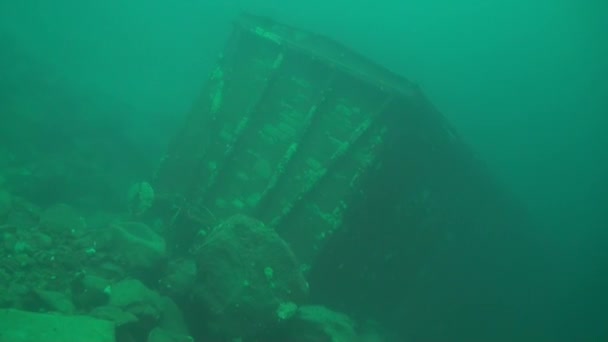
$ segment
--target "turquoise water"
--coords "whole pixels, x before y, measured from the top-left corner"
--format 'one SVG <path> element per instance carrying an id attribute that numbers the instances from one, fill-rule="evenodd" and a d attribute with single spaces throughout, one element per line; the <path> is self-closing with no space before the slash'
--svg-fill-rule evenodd
<path id="1" fill-rule="evenodd" d="M 276 1 L 116 1 L 60 1 L 1 2 L 0 7 L 0 55 L 4 104 L 27 102 L 28 85 L 41 83 L 36 94 L 57 99 L 51 110 L 21 106 L 17 109 L 54 115 L 34 115 L 34 120 L 16 125 L 27 133 L 8 130 L 14 118 L 2 113 L 3 168 L 51 153 L 61 156 L 61 147 L 51 148 L 56 141 L 93 146 L 113 155 L 109 160 L 90 159 L 116 189 L 100 186 L 88 197 L 77 192 L 83 186 L 67 182 L 62 189 L 41 189 L 24 178 L 15 177 L 15 192 L 42 206 L 77 198 L 84 211 L 91 212 L 99 205 L 95 196 L 105 197 L 105 212 L 120 206 L 116 193 L 148 174 L 199 94 L 231 31 L 231 20 L 242 10 L 270 16 L 285 23 L 328 35 L 418 84 L 513 196 L 526 207 L 534 222 L 527 232 L 528 244 L 543 261 L 533 282 L 529 283 L 530 307 L 516 306 L 514 315 L 505 315 L 502 331 L 480 327 L 482 339 L 494 336 L 497 341 L 511 329 L 525 329 L 516 335 L 530 340 L 599 341 L 608 339 L 605 311 L 608 301 L 608 125 L 608 5 L 599 1 L 465 1 L 310 1 L 289 3 Z M 470 328 L 493 314 L 491 307 L 467 317 L 461 329 L 454 328 L 454 311 L 445 309 L 450 302 L 429 302 L 412 304 L 432 313 L 407 317 L 409 333 L 397 332 L 414 340 L 462 340 L 475 337 Z M 62 107 L 61 97 L 76 94 L 96 110 L 80 111 L 78 102 Z M 520 257 L 518 249 L 500 248 L 504 260 Z M 46 141 L 47 151 L 21 141 Z M 397 330 L 399 317 L 393 317 L 386 330 Z M 113 144 L 90 143 L 110 138 Z M 22 93 L 12 91 L 23 81 Z M 19 93 L 19 101 L 12 101 L 13 93 Z M 496 282 L 518 281 L 504 278 Z M 95 179 L 82 179 L 87 185 Z M 512 301 L 526 303 L 520 297 Z M 58 88 L 63 95 L 53 95 Z"/>

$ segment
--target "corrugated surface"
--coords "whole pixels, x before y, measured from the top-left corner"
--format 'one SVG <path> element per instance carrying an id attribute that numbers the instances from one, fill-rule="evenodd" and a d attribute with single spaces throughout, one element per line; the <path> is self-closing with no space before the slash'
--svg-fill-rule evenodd
<path id="1" fill-rule="evenodd" d="M 328 237 L 340 227 L 353 195 L 364 190 L 358 186 L 369 170 L 380 164 L 377 157 L 384 146 L 390 116 L 407 115 L 403 110 L 409 102 L 420 101 L 417 91 L 409 82 L 378 66 L 331 40 L 261 18 L 245 15 L 236 21 L 234 33 L 209 80 L 201 98 L 169 150 L 158 172 L 154 184 L 158 193 L 173 206 L 174 214 L 172 224 L 188 229 L 204 226 L 238 213 L 249 214 L 276 228 L 304 262 L 311 262 Z"/>

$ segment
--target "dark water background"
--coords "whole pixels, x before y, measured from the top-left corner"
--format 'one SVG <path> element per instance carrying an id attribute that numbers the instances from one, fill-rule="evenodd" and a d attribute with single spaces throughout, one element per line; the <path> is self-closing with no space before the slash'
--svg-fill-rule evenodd
<path id="1" fill-rule="evenodd" d="M 288 3 L 284 1 L 113 1 L 1 1 L 0 6 L 0 34 L 4 61 L 10 61 L 10 52 L 17 47 L 47 74 L 39 73 L 20 57 L 31 77 L 58 78 L 72 90 L 97 95 L 90 100 L 99 102 L 99 121 L 107 131 L 97 130 L 101 136 L 121 130 L 120 139 L 128 140 L 150 160 L 162 149 L 200 91 L 230 31 L 230 20 L 242 9 L 272 16 L 289 24 L 311 29 L 339 40 L 410 79 L 417 82 L 509 189 L 529 208 L 537 223 L 532 233 L 546 259 L 553 261 L 545 282 L 547 297 L 537 328 L 548 331 L 547 336 L 566 341 L 608 339 L 608 92 L 608 3 L 594 0 L 486 1 L 380 1 L 313 0 Z M 67 115 L 48 118 L 68 132 L 75 119 Z M 22 72 L 5 63 L 2 70 L 5 80 Z M 110 103 L 116 110 L 110 116 L 103 106 Z"/>

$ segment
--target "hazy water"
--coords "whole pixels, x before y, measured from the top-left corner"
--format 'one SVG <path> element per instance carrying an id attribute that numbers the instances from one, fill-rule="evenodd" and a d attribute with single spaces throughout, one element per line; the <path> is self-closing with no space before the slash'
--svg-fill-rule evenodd
<path id="1" fill-rule="evenodd" d="M 553 329 L 566 340 L 583 339 L 607 340 L 608 332 L 605 311 L 608 301 L 608 116 L 608 7 L 605 2 L 591 0 L 489 1 L 375 1 L 313 0 L 289 3 L 285 1 L 115 1 L 37 1 L 3 1 L 0 5 L 0 31 L 10 36 L 35 59 L 42 61 L 76 88 L 93 89 L 131 105 L 133 114 L 121 122 L 130 128 L 126 134 L 144 148 L 161 148 L 196 96 L 230 30 L 230 21 L 240 8 L 270 15 L 285 22 L 330 35 L 422 85 L 424 90 L 518 198 L 525 202 L 539 221 L 535 233 L 548 260 L 554 260 L 555 270 L 547 281 L 547 289 L 554 292 L 547 310 L 546 329 Z"/>

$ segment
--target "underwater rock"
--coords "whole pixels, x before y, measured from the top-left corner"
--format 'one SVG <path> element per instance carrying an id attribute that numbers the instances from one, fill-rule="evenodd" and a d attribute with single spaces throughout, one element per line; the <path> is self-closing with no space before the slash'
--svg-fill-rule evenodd
<path id="1" fill-rule="evenodd" d="M 97 271 L 102 272 L 105 277 L 115 279 L 120 279 L 125 278 L 127 272 L 126 271 L 123 267 L 114 262 L 106 261 L 104 262 L 103 262 L 97 266 Z"/>
<path id="2" fill-rule="evenodd" d="M 153 329 L 148 335 L 147 342 L 194 342 L 194 339 L 190 335 L 188 328 L 181 310 L 173 300 L 167 297 L 161 297 L 162 312 L 162 316 L 158 326 Z"/>
<path id="3" fill-rule="evenodd" d="M 110 286 L 111 282 L 109 280 L 93 275 L 86 274 L 76 278 L 71 285 L 72 289 L 72 295 L 74 302 L 79 309 L 88 310 L 97 307 L 106 305 L 109 301 L 110 291 L 111 287 Z"/>
<path id="4" fill-rule="evenodd" d="M 12 251 L 16 254 L 14 255 L 19 255 L 23 254 L 27 255 L 31 254 L 34 250 L 30 244 L 29 243 L 22 240 L 18 240 L 14 245 Z"/>
<path id="5" fill-rule="evenodd" d="M 51 311 L 67 314 L 71 314 L 75 312 L 75 307 L 70 298 L 66 295 L 62 293 L 54 291 L 49 291 L 37 289 L 33 291 L 33 292 L 43 305 L 45 307 Z"/>
<path id="6" fill-rule="evenodd" d="M 128 194 L 129 210 L 132 216 L 137 217 L 142 215 L 152 207 L 155 197 L 155 193 L 153 187 L 147 182 L 139 182 L 132 185 L 129 190 Z"/>
<path id="7" fill-rule="evenodd" d="M 150 319 L 156 322 L 161 316 L 162 304 L 161 297 L 155 292 L 151 290 L 138 280 L 132 279 L 126 279 L 111 286 L 108 290 L 110 294 L 110 300 L 109 305 L 120 308 L 127 312 L 131 313 L 139 319 Z"/>
<path id="8" fill-rule="evenodd" d="M 53 239 L 49 235 L 39 232 L 34 232 L 31 237 L 31 241 L 34 248 L 38 250 L 42 250 L 51 248 L 53 245 Z"/>
<path id="9" fill-rule="evenodd" d="M 29 342 L 52 341 L 76 341 L 99 342 L 115 342 L 115 332 L 113 324 L 111 322 L 83 316 L 66 316 L 62 315 L 34 313 L 11 309 L 0 309 L 0 341 L 5 342 Z"/>
<path id="10" fill-rule="evenodd" d="M 122 309 L 114 306 L 103 306 L 96 308 L 89 313 L 90 316 L 108 321 L 113 322 L 116 328 L 121 327 L 130 323 L 134 323 L 138 321 L 138 318 L 130 312 L 126 312 Z"/>
<path id="11" fill-rule="evenodd" d="M 162 297 L 160 301 L 162 316 L 158 327 L 163 329 L 165 331 L 171 332 L 178 335 L 185 336 L 189 336 L 189 330 L 183 314 L 179 307 L 171 298 L 167 297 Z"/>
<path id="12" fill-rule="evenodd" d="M 111 283 L 110 281 L 104 278 L 97 276 L 87 274 L 83 277 L 82 281 L 82 285 L 85 291 L 89 291 L 102 292 L 107 293 L 108 290 Z"/>
<path id="13" fill-rule="evenodd" d="M 166 268 L 167 270 L 166 275 L 158 282 L 162 287 L 164 293 L 176 297 L 180 297 L 187 296 L 190 292 L 195 283 L 197 274 L 197 267 L 195 262 L 190 259 L 176 259 L 170 261 Z"/>
<path id="14" fill-rule="evenodd" d="M 296 315 L 289 321 L 286 329 L 288 336 L 284 339 L 294 342 L 317 342 L 321 341 L 334 342 L 350 342 L 359 340 L 355 331 L 355 324 L 349 317 L 341 313 L 336 312 L 322 306 L 301 306 L 297 311 Z"/>
<path id="15" fill-rule="evenodd" d="M 193 341 L 189 336 L 188 329 L 181 311 L 175 302 L 167 297 L 163 297 L 148 288 L 137 279 L 126 279 L 111 286 L 109 290 L 110 296 L 110 301 L 108 305 L 96 308 L 90 312 L 92 316 L 112 321 L 118 329 L 119 334 L 131 337 L 138 341 L 148 338 L 148 334 L 153 327 L 163 330 L 149 335 L 154 337 L 154 341 Z"/>
<path id="16" fill-rule="evenodd" d="M 166 258 L 166 244 L 163 238 L 144 223 L 136 222 L 119 222 L 111 225 L 111 249 L 124 262 L 126 267 L 135 271 L 152 271 L 160 262 Z"/>
<path id="17" fill-rule="evenodd" d="M 267 227 L 260 221 L 241 215 L 236 215 L 213 229 L 202 245 L 196 248 L 196 259 L 198 267 L 197 283 L 193 293 L 194 304 L 202 305 L 207 312 L 206 324 L 211 332 L 221 338 L 229 338 L 248 337 L 272 329 L 280 323 L 279 310 L 283 303 L 300 303 L 306 298 L 308 291 L 308 284 L 294 255 L 287 244 L 278 235 L 275 231 Z"/>

